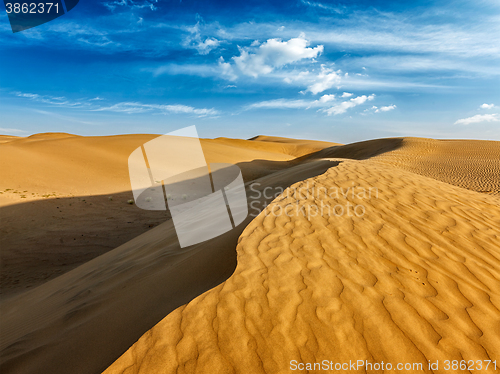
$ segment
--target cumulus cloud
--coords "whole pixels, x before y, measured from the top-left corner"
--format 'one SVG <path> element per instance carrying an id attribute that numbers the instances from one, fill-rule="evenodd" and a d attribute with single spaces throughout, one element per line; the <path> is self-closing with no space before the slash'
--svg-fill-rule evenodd
<path id="1" fill-rule="evenodd" d="M 396 105 L 391 105 L 389 106 L 383 106 L 379 108 L 376 108 L 375 112 L 377 113 L 380 112 L 385 112 L 393 110 L 396 108 Z"/>
<path id="2" fill-rule="evenodd" d="M 483 109 L 491 109 L 495 107 L 495 105 L 493 104 L 487 104 L 485 103 L 481 105 L 480 108 Z"/>
<path id="3" fill-rule="evenodd" d="M 364 95 L 353 98 L 348 101 L 345 101 L 334 106 L 330 108 L 322 110 L 325 112 L 329 115 L 336 115 L 345 113 L 347 110 L 354 107 L 362 104 L 375 98 L 375 94 L 373 94 L 369 96 Z"/>
<path id="4" fill-rule="evenodd" d="M 453 124 L 459 124 L 468 125 L 472 123 L 487 122 L 499 122 L 500 120 L 499 115 L 497 114 L 489 114 L 479 115 L 480 114 L 470 117 L 458 120 Z"/>
<path id="5" fill-rule="evenodd" d="M 246 48 L 240 48 L 240 56 L 236 56 L 232 58 L 235 64 L 243 74 L 254 77 L 271 73 L 276 68 L 299 61 L 303 59 L 311 59 L 316 57 L 323 52 L 323 46 L 319 45 L 313 48 L 308 47 L 309 43 L 302 33 L 298 38 L 293 38 L 287 41 L 283 41 L 280 39 L 269 39 L 264 43 L 257 47 L 256 45 Z"/>
<path id="6" fill-rule="evenodd" d="M 335 100 L 335 95 L 333 94 L 326 94 L 328 95 L 323 95 L 319 100 L 319 102 L 324 103 L 329 102 Z"/>
<path id="7" fill-rule="evenodd" d="M 353 93 L 344 92 L 341 97 L 344 98 L 350 97 L 353 96 Z"/>
<path id="8" fill-rule="evenodd" d="M 327 68 L 323 65 L 321 67 L 321 72 L 313 79 L 314 83 L 310 84 L 305 92 L 309 91 L 313 94 L 317 94 L 329 89 L 339 84 L 341 79 L 339 75 L 340 71 L 333 71 L 333 69 Z"/>

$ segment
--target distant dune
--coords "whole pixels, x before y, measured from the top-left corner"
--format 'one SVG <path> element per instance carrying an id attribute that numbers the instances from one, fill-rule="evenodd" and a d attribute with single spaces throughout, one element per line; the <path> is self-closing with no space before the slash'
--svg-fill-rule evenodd
<path id="1" fill-rule="evenodd" d="M 292 363 L 309 363 L 358 361 L 422 364 L 422 371 L 412 368 L 409 373 L 425 372 L 446 373 L 444 360 L 496 360 L 500 360 L 500 227 L 499 166 L 500 142 L 476 141 L 443 141 L 415 138 L 391 138 L 343 145 L 259 136 L 250 140 L 225 139 L 203 140 L 203 148 L 210 162 L 238 162 L 244 173 L 249 198 L 266 209 L 256 217 L 250 217 L 233 231 L 196 246 L 180 249 L 170 220 L 52 280 L 1 303 L 1 373 L 214 373 L 290 373 Z M 119 137 L 65 137 L 40 141 L 55 142 L 60 146 L 28 147 L 29 137 L 1 144 L 0 151 L 29 163 L 30 155 L 39 154 L 40 162 L 63 159 L 59 170 L 84 170 L 90 149 L 100 156 L 87 165 L 89 177 L 103 160 L 117 170 L 109 185 L 85 187 L 97 194 L 125 191 L 126 173 L 118 160 L 153 135 L 128 135 Z M 56 173 L 66 194 L 82 176 L 69 175 L 69 185 Z M 262 194 L 266 190 L 284 192 L 275 198 Z M 18 189 L 30 180 L 23 170 Z M 440 363 L 439 370 L 429 370 L 427 361 Z M 2 210 L 20 202 L 13 196 Z M 497 373 L 491 365 L 484 373 Z"/>

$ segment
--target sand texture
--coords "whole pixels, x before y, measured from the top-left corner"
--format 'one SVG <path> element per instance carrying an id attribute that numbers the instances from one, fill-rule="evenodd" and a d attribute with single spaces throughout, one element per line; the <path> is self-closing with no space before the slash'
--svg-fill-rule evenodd
<path id="1" fill-rule="evenodd" d="M 180 249 L 173 225 L 169 220 L 120 246 L 89 261 L 84 264 L 37 287 L 11 296 L 0 304 L 0 372 L 5 373 L 75 374 L 82 373 L 100 373 L 167 314 L 209 289 L 221 283 L 231 275 L 236 265 L 236 246 L 238 237 L 253 217 L 249 217 L 235 229 L 217 238 L 184 249 Z M 212 144 L 206 148 L 202 141 L 206 153 L 213 162 L 244 160 L 239 164 L 247 180 L 248 175 L 267 175 L 256 180 L 260 191 L 266 188 L 285 188 L 294 183 L 323 173 L 337 163 L 327 160 L 314 160 L 305 163 L 265 160 L 266 153 L 242 149 L 232 146 Z M 39 251 L 23 253 L 2 244 L 2 256 L 7 251 L 29 276 L 34 266 L 46 273 L 58 267 L 45 260 L 52 247 L 38 240 L 34 243 L 41 243 Z M 68 229 L 83 231 L 100 224 L 102 218 L 97 210 L 88 211 L 84 219 L 80 217 L 82 206 L 68 208 L 73 223 Z M 75 255 L 75 247 L 60 246 L 70 258 Z M 136 212 L 116 214 L 116 220 L 123 220 Z M 288 160 L 294 157 L 271 153 L 270 157 Z M 271 201 L 262 195 L 257 206 L 264 206 Z M 18 219 L 7 222 L 3 229 L 19 223 Z M 20 233 L 11 237 L 21 242 L 24 236 Z M 109 209 L 109 203 L 103 204 L 103 212 Z M 255 163 L 247 154 L 256 157 Z M 15 207 L 19 205 L 9 205 L 3 208 Z M 51 238 L 49 231 L 44 238 Z M 129 230 L 130 225 L 120 230 Z M 53 200 L 59 204 L 61 200 Z"/>
<path id="2" fill-rule="evenodd" d="M 497 370 L 500 359 L 500 205 L 498 171 L 499 142 L 475 141 L 444 141 L 414 138 L 395 138 L 332 146 L 318 142 L 259 136 L 251 140 L 219 139 L 202 141 L 209 162 L 237 162 L 244 174 L 251 216 L 235 229 L 210 241 L 180 249 L 171 220 L 159 224 L 121 245 L 33 289 L 11 296 L 0 304 L 0 371 L 4 374 L 123 373 L 290 373 L 290 360 L 305 363 L 367 361 L 375 363 L 423 363 L 423 371 L 409 370 L 404 372 L 460 373 L 445 369 L 445 360 L 497 360 Z M 114 185 L 84 185 L 89 196 L 121 192 L 127 195 L 126 173 L 120 160 L 152 135 L 131 135 L 93 139 L 60 134 L 10 140 L 0 145 L 0 155 L 6 145 L 29 163 L 28 152 L 47 155 L 46 160 L 66 159 L 59 170 L 71 170 L 68 158 L 84 172 L 86 159 L 73 149 L 98 149 L 116 163 L 117 171 Z M 71 183 L 61 178 L 61 194 L 76 193 L 73 182 L 85 178 L 68 173 Z M 41 147 L 42 142 L 69 142 L 64 155 L 54 155 L 54 147 Z M 51 180 L 42 176 L 32 188 L 40 193 Z M 105 166 L 96 159 L 87 165 L 89 175 L 98 175 L 94 165 Z M 93 222 L 89 217 L 75 221 L 84 229 Z M 29 179 L 22 171 L 18 188 L 28 185 Z M 427 361 L 440 362 L 439 370 L 428 370 Z M 0 209 L 19 206 L 15 196 Z M 128 215 L 139 217 L 134 211 L 115 214 L 120 221 Z M 481 373 L 497 373 L 492 366 Z M 43 258 L 43 247 L 33 258 Z M 94 220 L 106 217 L 96 213 Z M 22 263 L 22 252 L 17 258 Z"/>
<path id="3" fill-rule="evenodd" d="M 312 156 L 339 157 L 357 159 L 372 158 L 373 161 L 380 161 L 404 170 L 436 179 L 460 187 L 479 192 L 496 195 L 500 195 L 500 142 L 496 141 L 468 140 L 440 140 L 410 137 L 406 138 L 378 139 L 325 149 Z"/>
<path id="4" fill-rule="evenodd" d="M 237 249 L 237 269 L 228 280 L 174 311 L 148 332 L 104 373 L 290 373 L 290 361 L 317 363 L 326 360 L 341 363 L 357 360 L 391 363 L 423 363 L 423 372 L 445 373 L 445 360 L 499 360 L 500 354 L 500 199 L 453 186 L 422 175 L 446 175 L 441 178 L 476 189 L 486 187 L 498 191 L 495 154 L 487 147 L 498 148 L 498 143 L 464 142 L 447 142 L 416 159 L 411 153 L 428 148 L 429 140 L 405 139 L 390 153 L 364 161 L 346 160 L 320 176 L 295 184 L 247 226 L 240 237 Z M 365 206 L 366 212 L 363 217 L 315 214 L 317 207 L 347 204 Z M 355 187 L 355 193 L 337 198 L 326 197 L 321 188 L 331 191 Z M 456 167 L 451 161 L 457 154 L 459 165 L 479 165 L 479 172 L 470 174 Z M 366 198 L 360 191 L 376 187 L 379 197 Z M 440 370 L 428 370 L 428 360 L 440 362 Z M 499 372 L 491 366 L 485 372 Z M 418 174 L 404 170 L 413 168 Z"/>

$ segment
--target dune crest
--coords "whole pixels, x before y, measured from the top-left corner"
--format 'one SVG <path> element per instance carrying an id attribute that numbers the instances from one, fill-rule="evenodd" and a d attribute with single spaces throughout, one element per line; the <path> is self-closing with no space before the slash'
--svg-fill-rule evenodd
<path id="1" fill-rule="evenodd" d="M 319 176 L 293 185 L 247 226 L 239 240 L 237 269 L 227 281 L 172 312 L 148 332 L 108 369 L 104 374 L 161 373 L 289 373 L 291 361 L 315 363 L 324 360 L 343 363 L 352 360 L 367 360 L 374 363 L 423 363 L 423 370 L 405 371 L 444 373 L 445 360 L 496 360 L 500 359 L 500 211 L 499 198 L 466 190 L 378 162 L 347 160 Z M 365 206 L 366 213 L 360 217 L 296 214 L 270 214 L 293 206 L 307 211 L 307 207 L 348 203 Z M 354 187 L 378 189 L 378 197 L 365 198 L 350 194 L 333 199 L 324 194 L 296 193 L 301 189 L 332 191 Z M 428 360 L 440 362 L 440 369 L 432 371 L 427 368 Z M 482 372 L 498 372 L 491 366 Z"/>

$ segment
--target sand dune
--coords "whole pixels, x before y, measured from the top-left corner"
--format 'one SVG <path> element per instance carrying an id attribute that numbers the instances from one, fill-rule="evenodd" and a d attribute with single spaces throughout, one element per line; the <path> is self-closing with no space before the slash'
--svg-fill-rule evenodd
<path id="1" fill-rule="evenodd" d="M 140 134 L 96 137 L 91 136 L 85 137 L 59 133 L 45 133 L 23 138 L 14 138 L 3 143 L 0 148 L 0 156 L 3 161 L 1 168 L 0 192 L 8 189 L 26 191 L 28 200 L 33 192 L 37 195 L 52 194 L 59 196 L 83 196 L 121 192 L 130 190 L 127 160 L 131 152 L 142 144 L 158 136 L 149 134 L 144 136 Z M 227 144 L 213 140 L 202 139 L 201 144 L 208 162 L 221 162 L 238 163 L 256 160 L 266 160 L 281 161 L 292 160 L 295 156 L 283 153 L 281 143 L 269 143 L 267 149 L 251 149 L 251 141 L 226 141 Z M 6 198 L 11 198 L 11 204 L 21 201 L 11 194 L 3 194 L 1 204 L 7 204 Z M 315 152 L 321 147 L 309 147 Z M 334 145 L 325 143 L 324 147 Z"/>
<path id="2" fill-rule="evenodd" d="M 424 363 L 422 372 L 448 373 L 444 360 L 499 360 L 500 354 L 500 198 L 494 193 L 477 193 L 480 188 L 498 192 L 495 158 L 498 142 L 449 143 L 427 139 L 404 138 L 386 139 L 330 147 L 308 156 L 308 151 L 285 147 L 293 140 L 259 137 L 248 141 L 216 139 L 202 143 L 212 162 L 239 162 L 248 182 L 253 178 L 259 184 L 247 184 L 250 207 L 271 205 L 255 218 L 249 217 L 237 229 L 204 243 L 181 250 L 170 220 L 118 247 L 34 289 L 1 303 L 1 373 L 153 373 L 290 373 L 290 361 L 318 363 L 324 360 L 341 363 L 363 359 L 376 363 Z M 427 369 L 428 360 L 441 362 L 438 370 Z M 127 141 L 132 149 L 136 141 L 127 137 L 112 142 Z M 477 168 L 477 173 L 465 173 L 461 168 Z M 248 142 L 274 143 L 272 147 Z M 451 162 L 458 157 L 461 169 Z M 321 145 L 308 143 L 307 150 Z M 77 141 L 62 137 L 59 141 Z M 495 372 L 491 365 L 485 372 Z"/>
<path id="3" fill-rule="evenodd" d="M 247 148 L 255 149 L 268 152 L 279 153 L 299 157 L 319 151 L 326 148 L 341 144 L 328 142 L 292 139 L 279 137 L 265 136 L 256 136 L 249 140 L 222 138 L 217 138 L 212 141 L 213 142 Z"/>
<path id="4" fill-rule="evenodd" d="M 0 138 L 0 211 L 3 218 L 0 230 L 1 261 L 0 282 L 0 297 L 5 298 L 37 286 L 82 264 L 130 240 L 163 222 L 170 217 L 168 212 L 145 211 L 127 203 L 132 197 L 128 172 L 127 159 L 133 150 L 158 135 L 130 135 L 95 137 L 86 137 L 63 133 L 45 133 L 24 137 L 14 137 L 4 136 Z M 287 148 L 283 148 L 281 137 L 278 142 L 267 141 L 265 149 L 248 140 L 201 140 L 207 162 L 226 162 L 239 164 L 245 180 L 252 180 L 289 166 L 286 162 L 295 159 L 294 153 L 304 155 L 335 143 L 298 141 L 297 146 L 292 138 Z"/>
<path id="5" fill-rule="evenodd" d="M 168 221 L 117 248 L 102 255 L 32 290 L 27 291 L 0 304 L 1 325 L 0 348 L 2 373 L 78 374 L 101 372 L 147 331 L 171 311 L 228 278 L 236 266 L 236 246 L 240 233 L 253 218 L 249 216 L 244 222 L 230 232 L 206 242 L 181 250 L 172 223 Z M 259 189 L 285 187 L 299 181 L 322 173 L 336 163 L 318 160 L 309 163 L 298 165 L 259 179 Z M 258 206 L 265 205 L 268 201 L 262 193 Z"/>
<path id="6" fill-rule="evenodd" d="M 478 143 L 452 150 L 448 143 L 413 163 L 412 151 L 416 145 L 429 140 L 402 139 L 394 150 L 367 161 L 346 160 L 320 176 L 295 184 L 246 227 L 239 239 L 237 269 L 228 280 L 174 311 L 148 332 L 104 373 L 288 373 L 291 368 L 290 362 L 317 363 L 327 360 L 337 364 L 364 359 L 374 363 L 423 363 L 422 371 L 415 367 L 407 372 L 457 372 L 446 368 L 446 360 L 499 360 L 500 354 L 500 201 L 497 197 L 470 191 L 401 169 L 420 167 L 419 174 L 423 174 L 434 165 L 441 165 L 441 171 L 455 177 L 465 173 L 455 168 L 446 170 L 455 154 L 475 154 L 471 164 L 481 164 L 481 153 L 485 156 L 483 170 L 492 170 L 488 146 L 498 147 L 498 143 Z M 366 213 L 359 217 L 351 210 L 352 215 L 318 214 L 316 209 L 348 205 L 365 207 Z M 484 172 L 465 178 L 452 179 L 471 187 L 487 185 L 492 181 L 472 181 Z M 334 191 L 355 187 L 355 194 L 336 197 Z M 428 360 L 441 363 L 438 370 L 428 370 Z M 483 372 L 499 372 L 491 366 Z M 351 149 L 358 155 L 368 150 Z M 362 194 L 372 188 L 372 197 Z M 344 372 L 365 372 L 362 368 Z M 383 141 L 375 146 L 389 147 Z"/>
<path id="7" fill-rule="evenodd" d="M 429 177 L 454 185 L 474 191 L 496 195 L 500 194 L 500 142 L 496 141 L 462 140 L 440 140 L 420 138 L 393 138 L 391 139 L 378 139 L 325 149 L 316 153 L 313 157 L 337 157 L 362 160 L 370 158 L 374 161 L 382 162 L 398 168 Z"/>

